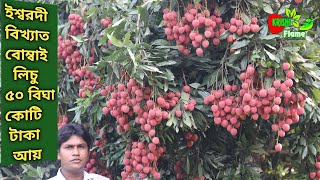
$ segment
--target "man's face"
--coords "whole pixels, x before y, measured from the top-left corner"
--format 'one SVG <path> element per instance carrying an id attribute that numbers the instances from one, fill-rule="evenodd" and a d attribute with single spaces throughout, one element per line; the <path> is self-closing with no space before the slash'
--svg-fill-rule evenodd
<path id="1" fill-rule="evenodd" d="M 87 145 L 85 141 L 80 137 L 76 135 L 72 135 L 69 140 L 61 144 L 60 150 L 58 154 L 58 159 L 61 160 L 61 168 L 65 170 L 65 171 L 74 172 L 82 171 L 86 164 L 89 159 L 89 150 Z"/>

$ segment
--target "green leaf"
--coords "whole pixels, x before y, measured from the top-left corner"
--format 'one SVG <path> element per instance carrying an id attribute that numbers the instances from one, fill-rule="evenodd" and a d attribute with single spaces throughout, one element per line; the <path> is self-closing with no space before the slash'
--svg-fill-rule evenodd
<path id="1" fill-rule="evenodd" d="M 242 19 L 245 23 L 246 24 L 250 24 L 251 21 L 249 17 L 243 12 L 240 13 L 242 14 L 240 14 Z"/>
<path id="2" fill-rule="evenodd" d="M 190 86 L 195 89 L 196 89 L 201 85 L 198 83 L 193 83 L 188 85 Z"/>
<path id="3" fill-rule="evenodd" d="M 164 74 L 167 78 L 167 80 L 172 81 L 174 80 L 174 75 L 171 70 L 167 69 L 166 68 L 166 72 Z"/>
<path id="4" fill-rule="evenodd" d="M 276 56 L 265 49 L 264 50 L 271 60 L 276 61 L 278 63 L 280 63 L 280 59 Z"/>
<path id="5" fill-rule="evenodd" d="M 98 46 L 100 46 L 104 43 L 105 43 L 108 37 L 106 33 L 104 36 L 103 34 L 103 37 L 99 39 Z"/>
<path id="6" fill-rule="evenodd" d="M 267 36 L 269 30 L 267 24 L 264 25 L 263 24 L 261 28 L 260 26 L 260 32 L 261 36 Z"/>
<path id="7" fill-rule="evenodd" d="M 191 113 L 188 111 L 184 111 L 183 118 L 184 125 L 185 124 L 190 128 L 192 128 L 192 121 L 191 117 L 192 117 Z"/>
<path id="8" fill-rule="evenodd" d="M 14 175 L 9 169 L 5 167 L 1 167 L 1 169 L 6 175 L 10 176 L 14 176 Z M 26 171 L 28 169 L 25 169 L 25 173 Z M 23 165 L 22 166 L 24 169 Z"/>
<path id="9" fill-rule="evenodd" d="M 316 88 L 312 88 L 312 93 L 316 96 L 314 97 L 318 100 L 316 101 L 320 101 L 320 90 Z"/>
<path id="10" fill-rule="evenodd" d="M 249 148 L 250 151 L 254 153 L 260 154 L 264 154 L 268 155 L 268 154 L 263 148 L 263 144 L 257 144 L 255 145 L 251 145 Z"/>
<path id="11" fill-rule="evenodd" d="M 286 8 L 286 16 L 290 18 L 291 12 L 289 8 Z"/>
<path id="12" fill-rule="evenodd" d="M 290 4 L 283 4 L 279 10 L 277 14 L 281 14 L 285 13 L 286 9 L 290 7 Z"/>
<path id="13" fill-rule="evenodd" d="M 120 78 L 120 74 L 118 69 L 114 64 L 112 67 L 113 72 L 116 76 L 119 80 Z"/>
<path id="14" fill-rule="evenodd" d="M 291 12 L 290 17 L 294 17 L 296 14 L 296 9 L 294 8 Z"/>
<path id="15" fill-rule="evenodd" d="M 103 59 L 106 61 L 116 61 L 120 55 L 121 54 L 123 54 L 123 49 L 118 49 L 120 50 L 115 51 L 109 56 L 104 57 Z"/>
<path id="16" fill-rule="evenodd" d="M 129 6 L 130 9 L 136 4 L 137 0 L 132 0 L 130 4 L 130 8 Z"/>
<path id="17" fill-rule="evenodd" d="M 305 137 L 302 136 L 300 139 L 300 145 L 305 146 L 306 146 L 306 141 Z"/>
<path id="18" fill-rule="evenodd" d="M 227 38 L 228 35 L 230 35 L 230 31 L 229 30 L 225 30 L 227 31 L 223 31 L 225 32 L 218 37 L 219 40 L 223 40 Z"/>
<path id="19" fill-rule="evenodd" d="M 91 8 L 93 9 L 89 9 L 85 14 L 88 18 L 89 17 L 93 15 L 96 11 L 98 9 L 94 8 Z"/>
<path id="20" fill-rule="evenodd" d="M 70 35 L 75 41 L 79 42 L 83 42 L 85 41 L 81 38 L 74 36 Z"/>
<path id="21" fill-rule="evenodd" d="M 123 18 L 119 20 L 112 25 L 112 27 L 115 27 L 119 25 L 120 24 L 122 24 L 120 23 L 126 19 L 124 18 Z"/>
<path id="22" fill-rule="evenodd" d="M 268 4 L 266 4 L 263 9 L 264 11 L 270 14 L 273 14 L 273 10 L 271 6 Z"/>
<path id="23" fill-rule="evenodd" d="M 302 159 L 305 159 L 306 155 L 307 157 L 308 151 L 308 146 L 307 146 L 305 147 L 304 148 L 302 154 Z"/>
<path id="24" fill-rule="evenodd" d="M 250 43 L 250 40 L 241 40 L 243 41 L 238 41 L 233 44 L 232 44 L 231 48 L 234 49 L 238 49 L 244 47 Z"/>
<path id="25" fill-rule="evenodd" d="M 211 94 L 205 91 L 198 91 L 198 94 L 203 98 L 204 98 L 210 95 Z"/>
<path id="26" fill-rule="evenodd" d="M 135 55 L 131 50 L 130 48 L 127 48 L 127 50 L 132 61 L 133 61 L 135 68 L 137 66 L 136 61 Z"/>
<path id="27" fill-rule="evenodd" d="M 273 46 L 272 46 L 269 44 L 264 44 L 267 46 L 271 49 L 276 50 L 278 50 Z"/>
<path id="28" fill-rule="evenodd" d="M 63 29 L 61 33 L 61 34 L 65 39 L 68 34 L 70 26 L 70 23 L 67 23 Z"/>
<path id="29" fill-rule="evenodd" d="M 274 78 L 266 77 L 265 80 L 265 88 L 268 89 L 272 87 L 273 79 Z"/>
<path id="30" fill-rule="evenodd" d="M 199 177 L 202 177 L 203 175 L 203 161 L 204 160 L 200 159 L 200 164 L 198 166 L 198 171 Z"/>
<path id="31" fill-rule="evenodd" d="M 93 72 L 96 68 L 93 66 L 88 66 L 83 69 Z"/>
<path id="32" fill-rule="evenodd" d="M 168 82 L 168 81 L 165 81 L 164 84 L 164 90 L 166 93 L 169 87 Z"/>
<path id="33" fill-rule="evenodd" d="M 125 38 L 123 44 L 126 46 L 128 46 L 130 42 L 131 33 L 129 32 L 128 31 L 125 35 Z"/>
<path id="34" fill-rule="evenodd" d="M 315 145 L 310 144 L 308 145 L 309 149 L 313 155 L 316 155 L 317 154 L 317 150 L 316 149 L 314 146 Z"/>
<path id="35" fill-rule="evenodd" d="M 171 61 L 166 61 L 158 63 L 155 65 L 159 67 L 160 66 L 168 66 L 176 64 L 178 62 L 174 61 L 170 60 Z"/>
<path id="36" fill-rule="evenodd" d="M 107 34 L 108 38 L 111 40 L 112 44 L 118 47 L 123 47 L 123 43 L 115 37 L 111 35 Z"/>
<path id="37" fill-rule="evenodd" d="M 249 0 L 247 1 L 253 5 L 258 7 L 259 6 L 256 0 Z"/>
<path id="38" fill-rule="evenodd" d="M 186 103 L 189 101 L 189 97 L 187 96 L 187 92 L 186 94 L 183 90 L 181 93 L 181 100 Z"/>
<path id="39" fill-rule="evenodd" d="M 300 28 L 300 25 L 298 21 L 294 21 L 293 24 L 294 26 L 298 28 L 299 26 Z"/>
<path id="40" fill-rule="evenodd" d="M 153 72 L 157 72 L 162 73 L 157 67 L 146 65 L 141 65 L 141 68 L 147 71 Z"/>
<path id="41" fill-rule="evenodd" d="M 260 39 L 263 40 L 267 40 L 274 39 L 278 37 L 280 37 L 280 35 L 276 34 L 271 34 L 273 35 L 261 36 Z"/>
<path id="42" fill-rule="evenodd" d="M 246 57 L 242 59 L 240 65 L 241 70 L 244 71 L 247 67 L 248 63 L 248 59 Z"/>
<path id="43" fill-rule="evenodd" d="M 302 15 L 295 15 L 293 19 L 296 21 L 299 21 L 301 16 Z"/>
<path id="44" fill-rule="evenodd" d="M 186 165 L 186 173 L 189 174 L 190 172 L 190 167 L 189 156 L 187 156 Z"/>
<path id="45" fill-rule="evenodd" d="M 170 112 L 169 117 L 169 119 L 166 124 L 166 126 L 167 126 L 171 127 L 172 125 L 176 126 L 176 125 L 178 121 L 178 120 L 175 115 L 175 111 L 177 110 L 179 106 L 177 106 Z"/>
<path id="46" fill-rule="evenodd" d="M 300 65 L 310 70 L 317 70 L 319 68 L 316 64 L 312 63 L 303 63 Z"/>
<path id="47" fill-rule="evenodd" d="M 141 6 L 138 7 L 138 12 L 140 15 L 142 21 L 146 24 L 147 24 L 149 17 L 148 11 L 147 8 L 145 8 Z"/>
<path id="48" fill-rule="evenodd" d="M 226 8 L 226 4 L 222 5 L 224 6 L 219 7 L 218 12 L 218 16 L 220 16 L 225 12 Z"/>
<path id="49" fill-rule="evenodd" d="M 151 34 L 152 34 L 150 30 L 150 28 L 146 28 L 146 30 L 143 36 L 145 37 Z"/>

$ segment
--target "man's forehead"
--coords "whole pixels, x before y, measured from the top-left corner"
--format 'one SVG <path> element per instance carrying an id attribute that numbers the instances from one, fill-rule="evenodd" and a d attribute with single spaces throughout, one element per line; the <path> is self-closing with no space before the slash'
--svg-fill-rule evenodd
<path id="1" fill-rule="evenodd" d="M 76 135 L 72 135 L 66 142 L 62 143 L 62 145 L 84 145 L 82 144 L 86 145 L 86 143 L 82 137 Z"/>

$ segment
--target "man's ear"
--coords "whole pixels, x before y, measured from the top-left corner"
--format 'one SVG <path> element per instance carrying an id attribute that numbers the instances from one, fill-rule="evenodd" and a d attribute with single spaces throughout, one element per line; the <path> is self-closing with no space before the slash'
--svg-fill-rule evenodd
<path id="1" fill-rule="evenodd" d="M 60 151 L 58 151 L 58 155 L 57 159 L 60 160 L 61 160 L 60 153 Z"/>

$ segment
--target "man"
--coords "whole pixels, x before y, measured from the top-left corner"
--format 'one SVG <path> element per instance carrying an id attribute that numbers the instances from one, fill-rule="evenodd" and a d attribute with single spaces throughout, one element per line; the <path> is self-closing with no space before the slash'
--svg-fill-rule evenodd
<path id="1" fill-rule="evenodd" d="M 58 134 L 58 158 L 61 162 L 61 167 L 58 171 L 56 176 L 49 179 L 50 180 L 109 180 L 108 178 L 101 176 L 97 174 L 90 174 L 85 171 L 84 172 L 84 168 L 89 159 L 89 151 L 92 141 L 89 133 L 85 129 L 82 125 L 76 124 L 67 124 L 59 129 Z"/>

